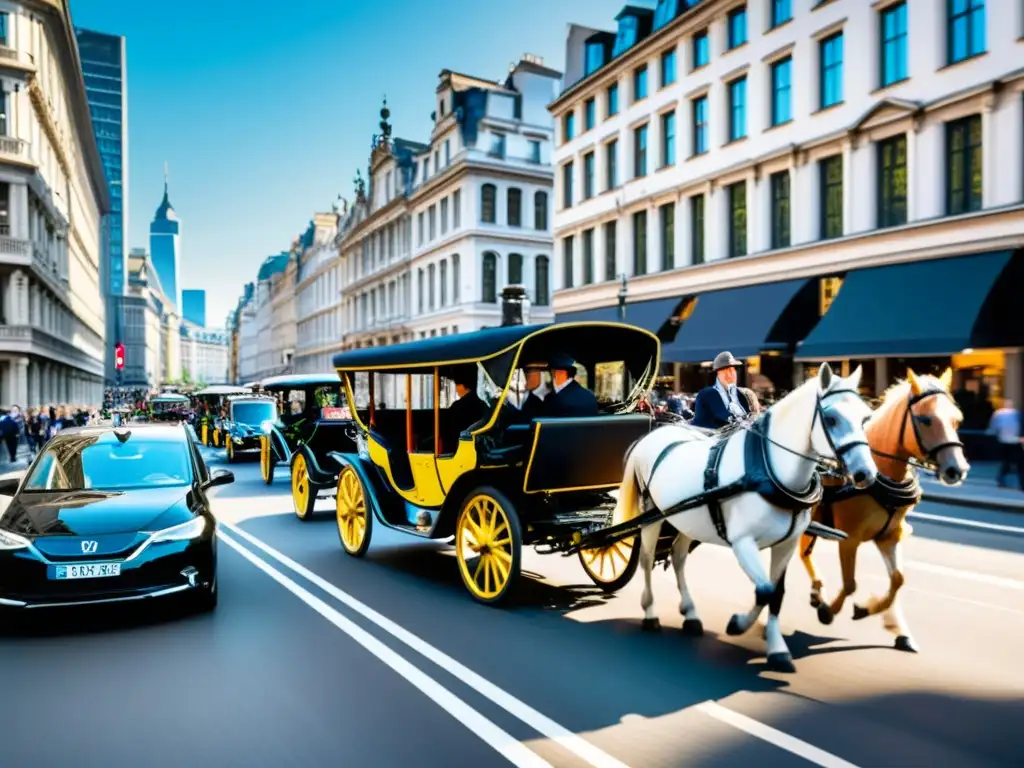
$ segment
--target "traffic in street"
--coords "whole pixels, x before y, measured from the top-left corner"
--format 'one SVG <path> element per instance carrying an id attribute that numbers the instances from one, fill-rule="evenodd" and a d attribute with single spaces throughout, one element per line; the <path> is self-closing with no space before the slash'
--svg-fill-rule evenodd
<path id="1" fill-rule="evenodd" d="M 235 483 L 211 490 L 218 529 L 219 606 L 205 615 L 156 601 L 136 608 L 50 612 L 47 616 L 7 614 L 0 642 L 0 670 L 8 692 L 3 702 L 5 764 L 18 765 L 365 765 L 673 766 L 758 764 L 772 766 L 1010 765 L 1018 763 L 1024 682 L 1019 650 L 1024 624 L 1024 523 L 1014 514 L 921 503 L 907 550 L 906 616 L 921 649 L 917 655 L 897 651 L 879 616 L 854 622 L 849 608 L 829 626 L 821 625 L 808 600 L 809 582 L 801 567 L 790 568 L 782 625 L 798 671 L 793 676 L 766 672 L 760 626 L 737 639 L 723 633 L 730 614 L 748 606 L 750 585 L 725 547 L 701 546 L 689 560 L 688 577 L 706 629 L 703 638 L 683 637 L 673 571 L 657 569 L 653 583 L 662 632 L 641 632 L 640 576 L 615 595 L 604 595 L 586 578 L 577 558 L 524 552 L 524 585 L 516 604 L 501 610 L 468 599 L 449 547 L 377 529 L 366 559 L 347 557 L 340 547 L 331 501 L 321 500 L 309 522 L 294 515 L 287 472 L 266 487 L 257 462 L 232 463 Z M 858 602 L 887 584 L 878 554 L 865 547 L 860 564 Z M 835 543 L 820 542 L 815 559 L 829 595 L 840 585 Z M 223 450 L 201 449 L 211 470 L 226 468 Z"/>

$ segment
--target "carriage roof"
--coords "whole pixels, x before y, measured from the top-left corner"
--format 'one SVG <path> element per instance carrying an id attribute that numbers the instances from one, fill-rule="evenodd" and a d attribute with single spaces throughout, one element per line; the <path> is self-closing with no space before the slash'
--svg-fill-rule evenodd
<path id="1" fill-rule="evenodd" d="M 193 396 L 223 396 L 237 394 L 245 394 L 249 390 L 239 387 L 228 385 L 213 385 L 193 393 Z"/>
<path id="2" fill-rule="evenodd" d="M 657 357 L 660 352 L 660 343 L 656 336 L 645 330 L 628 324 L 608 322 L 578 322 L 494 327 L 468 333 L 434 337 L 395 345 L 363 348 L 340 353 L 334 356 L 333 362 L 338 372 L 382 371 L 409 372 L 419 369 L 480 362 L 518 351 L 528 342 L 538 342 L 534 351 L 542 355 L 557 351 L 570 354 L 579 360 L 596 360 L 608 352 L 629 354 L 635 357 Z"/>
<path id="3" fill-rule="evenodd" d="M 328 373 L 306 374 L 295 374 L 270 377 L 261 381 L 258 385 L 265 390 L 278 391 L 288 389 L 302 389 L 306 387 L 314 387 L 334 385 L 340 385 L 340 380 L 336 372 Z"/>
<path id="4" fill-rule="evenodd" d="M 150 404 L 188 403 L 189 399 L 188 396 L 175 394 L 165 394 L 155 397 L 150 400 Z"/>

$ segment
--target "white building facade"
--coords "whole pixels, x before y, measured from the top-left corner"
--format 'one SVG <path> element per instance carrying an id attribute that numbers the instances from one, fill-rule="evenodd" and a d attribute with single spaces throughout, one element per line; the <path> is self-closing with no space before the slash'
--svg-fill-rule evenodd
<path id="1" fill-rule="evenodd" d="M 229 336 L 224 331 L 205 328 L 183 319 L 180 326 L 181 366 L 183 378 L 187 374 L 192 383 L 209 385 L 214 384 L 222 384 L 228 382 L 229 346 Z"/>
<path id="2" fill-rule="evenodd" d="M 336 212 L 317 213 L 304 236 L 297 262 L 297 283 L 295 290 L 296 337 L 294 367 L 295 373 L 318 373 L 332 370 L 332 356 L 342 345 L 341 263 L 337 240 L 341 216 Z"/>
<path id="3" fill-rule="evenodd" d="M 627 319 L 644 317 L 659 299 L 671 307 L 651 323 L 656 331 L 667 322 L 663 362 L 698 364 L 734 344 L 756 374 L 779 356 L 797 381 L 805 374 L 801 362 L 832 358 L 845 367 L 863 363 L 869 390 L 877 393 L 911 361 L 958 369 L 958 387 L 1021 396 L 1021 336 L 1013 341 L 995 278 L 984 290 L 915 297 L 909 304 L 929 316 L 951 303 L 983 304 L 1004 330 L 958 330 L 954 342 L 917 343 L 897 327 L 869 330 L 857 318 L 887 312 L 901 323 L 900 306 L 854 307 L 871 279 L 882 285 L 911 280 L 927 266 L 938 285 L 986 268 L 1005 282 L 1016 274 L 1024 237 L 1024 12 L 1020 3 L 967 3 L 843 0 L 765 0 L 759 2 L 660 0 L 653 12 L 627 6 L 615 34 L 574 27 L 568 36 L 566 86 L 550 107 L 557 126 L 555 215 L 557 318 L 617 318 L 624 277 Z M 786 330 L 755 308 L 757 293 L 745 299 L 738 291 L 803 279 L 792 295 L 812 295 L 815 317 Z M 761 341 L 718 331 L 710 308 L 731 304 L 733 313 L 761 326 Z M 787 372 L 775 367 L 775 387 L 788 389 Z M 956 262 L 973 254 L 982 261 Z"/>
<path id="4" fill-rule="evenodd" d="M 105 346 L 104 292 L 100 285 L 101 223 L 111 204 L 92 127 L 72 23 L 65 3 L 7 3 L 0 10 L 0 97 L 3 101 L 0 134 L 0 406 L 35 406 L 54 403 L 95 404 L 102 402 Z"/>

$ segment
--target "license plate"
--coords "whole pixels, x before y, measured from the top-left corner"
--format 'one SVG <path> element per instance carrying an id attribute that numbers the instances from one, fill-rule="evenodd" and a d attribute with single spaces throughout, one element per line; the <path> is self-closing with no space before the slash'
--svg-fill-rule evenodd
<path id="1" fill-rule="evenodd" d="M 114 577 L 121 575 L 121 563 L 93 563 L 89 564 L 74 564 L 55 566 L 53 578 L 57 580 L 65 580 L 99 578 Z"/>

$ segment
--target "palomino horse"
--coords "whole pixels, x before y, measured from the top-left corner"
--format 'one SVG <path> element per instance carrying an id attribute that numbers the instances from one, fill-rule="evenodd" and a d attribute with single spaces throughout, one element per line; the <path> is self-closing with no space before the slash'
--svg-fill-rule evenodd
<path id="1" fill-rule="evenodd" d="M 878 483 L 865 491 L 848 487 L 826 487 L 823 502 L 814 508 L 813 519 L 844 532 L 849 536 L 838 544 L 843 585 L 831 604 L 824 599 L 822 582 L 816 572 L 811 557 L 815 539 L 804 535 L 801 544 L 801 559 L 812 581 L 811 602 L 818 610 L 819 620 L 828 625 L 841 609 L 847 597 L 856 591 L 856 561 L 859 545 L 874 540 L 889 573 L 889 589 L 883 598 L 871 597 L 865 606 L 854 605 L 854 620 L 883 612 L 885 627 L 896 635 L 895 648 L 916 653 L 917 647 L 897 601 L 904 579 L 901 541 L 912 531 L 904 518 L 921 498 L 921 489 L 911 465 L 914 461 L 934 468 L 940 481 L 948 486 L 963 483 L 970 469 L 957 431 L 963 417 L 949 393 L 953 370 L 949 369 L 939 378 L 927 375 L 918 376 L 908 368 L 907 379 L 886 390 L 880 407 L 874 412 L 865 430 L 879 470 Z"/>
<path id="2" fill-rule="evenodd" d="M 784 592 L 785 570 L 810 519 L 810 509 L 820 498 L 819 462 L 841 462 L 857 487 L 870 487 L 878 473 L 862 428 L 871 411 L 857 393 L 862 369 L 845 379 L 835 375 L 827 364 L 821 365 L 819 373 L 759 416 L 750 426 L 711 436 L 693 429 L 668 425 L 654 430 L 637 442 L 629 453 L 613 521 L 617 524 L 638 516 L 644 508 L 660 510 L 669 517 L 642 526 L 640 561 L 644 571 L 645 586 L 641 601 L 644 629 L 656 629 L 660 626 L 654 610 L 651 577 L 662 525 L 669 524 L 678 531 L 672 545 L 671 558 L 680 591 L 684 633 L 701 636 L 704 629 L 685 581 L 684 568 L 691 545 L 702 542 L 730 546 L 744 572 L 755 585 L 755 608 L 745 615 L 737 613 L 729 623 L 728 634 L 744 633 L 768 604 L 771 613 L 766 630 L 768 668 L 780 671 L 795 671 L 778 623 Z M 771 547 L 771 573 L 766 573 L 758 551 Z"/>

